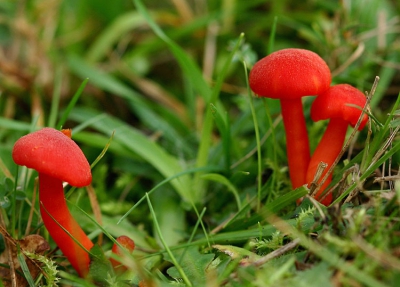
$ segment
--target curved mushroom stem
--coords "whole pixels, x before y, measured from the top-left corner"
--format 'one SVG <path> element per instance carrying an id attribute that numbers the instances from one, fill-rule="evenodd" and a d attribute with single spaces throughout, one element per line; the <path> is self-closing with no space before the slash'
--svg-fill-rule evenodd
<path id="1" fill-rule="evenodd" d="M 74 239 L 82 245 L 86 250 L 90 250 L 93 245 L 92 241 L 88 238 L 77 222 L 73 218 L 68 209 L 64 195 L 62 181 L 51 176 L 39 172 L 39 192 L 40 208 L 41 214 L 44 224 L 54 241 L 81 277 L 85 277 L 88 273 L 90 260 L 88 253 L 74 241 Z M 71 234 L 67 234 L 60 226 L 61 225 Z"/>
<path id="2" fill-rule="evenodd" d="M 327 172 L 334 162 L 339 154 L 343 146 L 348 126 L 348 122 L 342 119 L 336 118 L 332 118 L 329 123 L 325 132 L 321 140 L 313 154 L 311 158 L 307 173 L 306 179 L 308 184 L 312 182 L 318 166 L 321 161 L 327 164 L 327 167 L 322 174 L 320 178 L 322 180 Z M 318 199 L 322 193 L 330 183 L 332 178 L 332 173 L 319 189 L 319 190 L 314 198 Z M 321 203 L 325 205 L 329 205 L 332 200 L 332 195 L 329 193 Z"/>
<path id="3" fill-rule="evenodd" d="M 290 178 L 294 189 L 306 184 L 306 174 L 310 159 L 309 141 L 306 126 L 301 98 L 297 99 L 285 100 L 281 100 L 281 111 L 286 133 L 286 140 L 288 160 Z"/>

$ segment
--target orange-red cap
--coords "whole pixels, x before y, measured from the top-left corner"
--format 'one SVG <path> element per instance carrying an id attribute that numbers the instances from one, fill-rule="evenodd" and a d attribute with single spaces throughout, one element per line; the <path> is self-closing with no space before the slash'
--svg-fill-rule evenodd
<path id="1" fill-rule="evenodd" d="M 322 58 L 314 52 L 305 49 L 289 48 L 274 52 L 258 61 L 254 66 L 250 72 L 249 79 L 250 86 L 254 93 L 260 96 L 278 99 L 293 99 L 305 96 L 317 95 L 323 92 L 329 88 L 331 81 L 331 76 L 330 69 Z"/>
<path id="2" fill-rule="evenodd" d="M 45 128 L 21 137 L 15 144 L 12 153 L 13 160 L 16 164 L 26 166 L 33 169 L 61 180 L 67 182 L 73 186 L 80 187 L 90 185 L 92 178 L 90 166 L 82 151 L 74 141 L 60 131 L 52 128 Z"/>
<path id="3" fill-rule="evenodd" d="M 361 114 L 366 102 L 366 97 L 361 91 L 348 84 L 339 84 L 332 87 L 317 97 L 314 101 L 311 108 L 311 117 L 313 121 L 324 120 L 334 118 L 340 118 L 348 122 L 351 126 L 355 126 Z M 362 121 L 358 130 L 362 130 L 368 121 L 368 115 L 364 113 Z"/>

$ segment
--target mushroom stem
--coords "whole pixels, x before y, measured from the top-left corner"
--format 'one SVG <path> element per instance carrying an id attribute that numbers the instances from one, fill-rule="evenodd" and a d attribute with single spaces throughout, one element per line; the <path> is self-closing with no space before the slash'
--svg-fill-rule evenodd
<path id="1" fill-rule="evenodd" d="M 288 100 L 282 99 L 280 100 L 282 117 L 286 133 L 286 140 L 288 161 L 290 178 L 292 183 L 292 188 L 297 188 L 305 184 L 306 184 L 306 174 L 310 159 L 309 141 L 306 126 L 301 98 L 293 99 Z"/>
<path id="2" fill-rule="evenodd" d="M 340 118 L 331 118 L 331 119 L 323 136 L 312 156 L 308 167 L 306 179 L 308 184 L 312 182 L 318 166 L 321 161 L 327 164 L 327 168 L 323 172 L 320 178 L 322 180 L 336 159 L 340 152 L 343 146 L 348 126 L 348 122 Z M 317 200 L 322 193 L 330 183 L 332 178 L 332 173 L 319 189 L 315 197 Z M 332 194 L 326 196 L 324 200 L 321 203 L 325 205 L 330 205 L 332 198 Z"/>
<path id="3" fill-rule="evenodd" d="M 43 173 L 39 173 L 39 195 L 41 216 L 46 227 L 50 235 L 63 253 L 81 277 L 85 277 L 88 273 L 90 260 L 89 255 L 82 247 L 78 245 L 75 241 L 79 242 L 86 250 L 90 250 L 94 244 L 92 242 L 87 236 L 69 212 L 64 195 L 62 181 L 58 179 Z M 68 235 L 60 226 L 60 225 L 70 233 Z"/>

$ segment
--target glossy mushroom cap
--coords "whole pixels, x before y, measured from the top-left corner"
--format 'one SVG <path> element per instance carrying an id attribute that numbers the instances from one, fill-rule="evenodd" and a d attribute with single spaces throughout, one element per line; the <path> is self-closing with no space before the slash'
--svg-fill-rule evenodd
<path id="1" fill-rule="evenodd" d="M 252 69 L 249 76 L 249 83 L 252 90 L 259 96 L 277 99 L 293 99 L 309 95 L 317 95 L 323 92 L 329 88 L 331 81 L 331 76 L 330 69 L 322 58 L 312 51 L 302 49 L 290 48 L 277 51 L 263 58 L 256 63 Z"/>
<path id="2" fill-rule="evenodd" d="M 366 97 L 362 92 L 350 85 L 346 84 L 339 84 L 334 86 L 333 86 L 328 90 L 317 97 L 313 103 L 311 109 L 311 117 L 313 121 L 324 120 L 334 118 L 340 118 L 348 122 L 353 127 L 355 126 L 362 112 L 362 110 L 366 102 Z M 362 131 L 368 120 L 368 115 L 364 114 L 360 125 L 358 129 Z"/>
<path id="3" fill-rule="evenodd" d="M 27 135 L 20 138 L 15 144 L 12 152 L 12 156 L 16 164 L 25 166 L 36 170 L 40 173 L 46 174 L 53 177 L 69 183 L 73 186 L 79 187 L 88 186 L 91 182 L 92 178 L 90 166 L 85 156 L 77 144 L 67 136 L 58 130 L 51 128 L 45 128 Z"/>

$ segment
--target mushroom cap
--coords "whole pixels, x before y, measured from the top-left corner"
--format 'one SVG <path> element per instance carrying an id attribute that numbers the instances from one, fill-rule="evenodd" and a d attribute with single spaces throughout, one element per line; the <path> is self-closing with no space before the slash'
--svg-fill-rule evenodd
<path id="1" fill-rule="evenodd" d="M 314 52 L 305 49 L 289 48 L 274 52 L 258 61 L 254 66 L 250 72 L 249 79 L 250 86 L 254 93 L 262 97 L 267 97 L 277 99 L 293 99 L 311 95 L 318 95 L 329 88 L 331 81 L 331 76 L 330 69 L 322 58 Z"/>
<path id="2" fill-rule="evenodd" d="M 359 118 L 366 103 L 366 97 L 362 92 L 350 85 L 346 84 L 339 84 L 329 88 L 328 90 L 318 96 L 314 101 L 311 108 L 311 117 L 313 121 L 324 120 L 334 118 L 340 118 L 348 122 L 353 127 L 355 126 Z M 362 121 L 358 129 L 362 131 L 368 120 L 368 115 L 364 113 Z M 355 105 L 359 107 L 359 108 L 353 106 Z"/>
<path id="3" fill-rule="evenodd" d="M 76 143 L 71 139 L 58 130 L 51 128 L 45 128 L 21 137 L 15 144 L 12 153 L 13 160 L 16 164 L 25 166 L 36 170 L 40 173 L 43 173 L 69 183 L 71 186 L 81 187 L 89 185 L 92 179 L 90 166 L 82 151 Z"/>

